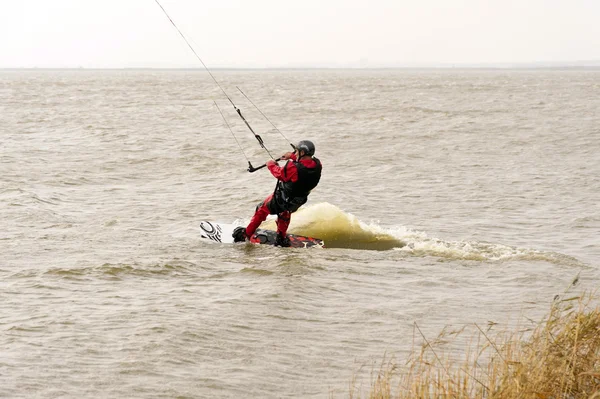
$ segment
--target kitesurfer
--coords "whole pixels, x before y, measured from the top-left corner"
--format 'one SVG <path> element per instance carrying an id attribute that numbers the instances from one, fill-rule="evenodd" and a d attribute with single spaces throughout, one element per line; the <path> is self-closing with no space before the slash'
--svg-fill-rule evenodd
<path id="1" fill-rule="evenodd" d="M 284 247 L 289 245 L 289 239 L 286 234 L 291 218 L 291 214 L 307 202 L 307 198 L 310 193 L 318 184 L 321 176 L 321 162 L 314 157 L 315 147 L 310 140 L 302 140 L 295 147 L 294 153 L 288 152 L 282 156 L 280 160 L 288 160 L 282 168 L 273 160 L 268 161 L 266 165 L 271 173 L 278 181 L 275 191 L 257 206 L 256 211 L 247 227 L 237 227 L 233 233 L 234 242 L 249 240 L 262 222 L 266 219 L 269 214 L 276 214 L 277 235 L 275 244 Z"/>

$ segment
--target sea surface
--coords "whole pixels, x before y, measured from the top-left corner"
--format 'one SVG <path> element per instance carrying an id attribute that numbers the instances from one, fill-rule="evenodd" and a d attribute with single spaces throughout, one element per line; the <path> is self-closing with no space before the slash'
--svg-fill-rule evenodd
<path id="1" fill-rule="evenodd" d="M 269 159 L 216 83 L 202 70 L 0 70 L 0 398 L 348 398 L 352 379 L 365 396 L 373 370 L 386 358 L 405 359 L 413 346 L 424 342 L 415 325 L 431 340 L 446 327 L 491 326 L 491 330 L 542 320 L 556 295 L 574 295 L 600 287 L 600 70 L 439 70 L 216 70 L 212 73 L 275 157 L 290 150 L 289 142 L 313 139 L 324 168 L 322 180 L 303 208 L 293 215 L 290 232 L 323 238 L 327 249 L 291 249 L 247 244 L 223 245 L 199 240 L 200 220 L 246 224 L 258 203 L 274 190 L 275 180 L 266 169 L 249 174 L 247 158 L 256 167 Z M 229 132 L 215 101 L 234 133 Z"/>

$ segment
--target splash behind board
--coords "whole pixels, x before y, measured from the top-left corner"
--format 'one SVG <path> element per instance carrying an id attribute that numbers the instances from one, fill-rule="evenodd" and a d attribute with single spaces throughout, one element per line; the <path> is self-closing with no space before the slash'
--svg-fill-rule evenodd
<path id="1" fill-rule="evenodd" d="M 226 224 L 207 221 L 200 222 L 200 238 L 205 241 L 210 241 L 219 243 L 230 244 L 234 243 L 232 235 L 234 229 L 239 226 L 231 224 Z M 320 239 L 298 235 L 288 234 L 290 242 L 290 247 L 295 248 L 324 247 L 324 242 Z M 275 245 L 276 235 L 275 231 L 261 229 L 257 229 L 250 242 L 257 244 Z"/>

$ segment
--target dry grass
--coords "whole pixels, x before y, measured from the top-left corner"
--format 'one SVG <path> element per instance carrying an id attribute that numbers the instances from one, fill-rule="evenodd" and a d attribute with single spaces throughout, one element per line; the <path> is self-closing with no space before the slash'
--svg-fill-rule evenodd
<path id="1" fill-rule="evenodd" d="M 368 395 L 369 399 L 408 398 L 476 398 L 565 399 L 600 399 L 600 306 L 593 306 L 595 295 L 586 295 L 555 300 L 547 317 L 533 329 L 508 333 L 497 333 L 493 335 L 476 325 L 477 333 L 462 361 L 452 360 L 452 354 L 444 350 L 443 341 L 447 340 L 449 334 L 445 331 L 433 342 L 427 339 L 415 323 L 415 333 L 424 343 L 419 347 L 415 347 L 412 355 L 405 365 L 399 366 L 394 361 L 384 360 L 379 370 L 373 373 L 370 391 Z M 350 388 L 350 398 L 360 397 L 354 381 Z"/>

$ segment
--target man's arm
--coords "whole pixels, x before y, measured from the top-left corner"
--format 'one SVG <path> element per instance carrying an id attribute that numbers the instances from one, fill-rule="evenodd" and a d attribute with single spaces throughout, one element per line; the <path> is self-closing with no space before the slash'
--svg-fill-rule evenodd
<path id="1" fill-rule="evenodd" d="M 281 168 L 274 160 L 270 160 L 267 162 L 267 166 L 272 175 L 279 180 L 285 182 L 291 181 L 294 182 L 298 179 L 297 169 L 293 162 L 288 162 Z M 295 160 L 295 156 L 292 155 L 289 159 Z"/>
<path id="2" fill-rule="evenodd" d="M 290 152 L 286 152 L 288 153 L 283 154 L 280 159 L 283 160 L 290 160 L 297 161 L 295 153 Z"/>

